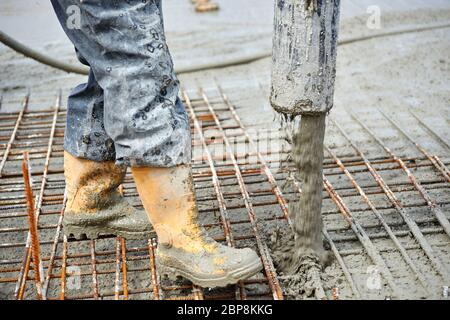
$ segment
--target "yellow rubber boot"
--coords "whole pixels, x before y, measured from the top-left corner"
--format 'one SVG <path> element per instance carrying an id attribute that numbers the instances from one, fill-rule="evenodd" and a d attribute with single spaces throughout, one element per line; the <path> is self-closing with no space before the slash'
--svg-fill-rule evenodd
<path id="1" fill-rule="evenodd" d="M 123 181 L 127 169 L 116 166 L 113 161 L 99 162 L 74 157 L 69 152 L 64 152 L 64 169 L 66 181 L 67 202 L 63 222 L 63 229 L 65 234 L 80 239 L 86 237 L 92 239 L 96 238 L 101 234 L 112 234 L 131 239 L 150 238 L 152 228 L 144 211 L 135 210 L 123 197 L 117 188 Z"/>
<path id="2" fill-rule="evenodd" d="M 247 278 L 259 272 L 262 268 L 261 260 L 254 251 L 248 248 L 242 249 L 233 248 L 219 244 L 206 234 L 205 230 L 198 224 L 198 212 L 190 166 L 184 165 L 171 168 L 131 168 L 137 188 L 145 209 L 158 236 L 158 247 L 156 251 L 156 261 L 159 271 L 170 276 L 183 276 L 197 285 L 204 287 L 211 287 L 225 286 Z"/>

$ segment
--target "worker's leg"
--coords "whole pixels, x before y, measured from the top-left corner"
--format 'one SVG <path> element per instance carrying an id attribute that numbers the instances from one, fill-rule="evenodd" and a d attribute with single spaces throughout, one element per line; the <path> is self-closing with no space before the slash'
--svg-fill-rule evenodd
<path id="1" fill-rule="evenodd" d="M 103 233 L 114 234 L 128 238 L 141 238 L 150 236 L 151 226 L 144 211 L 135 210 L 119 193 L 118 188 L 122 182 L 127 168 L 115 165 L 115 150 L 113 140 L 106 134 L 104 126 L 104 99 L 103 90 L 96 81 L 94 74 L 91 69 L 87 83 L 78 85 L 71 93 L 68 98 L 67 117 L 64 146 L 64 164 L 66 181 L 67 199 L 66 208 L 63 222 L 65 235 L 79 237 L 85 235 L 90 238 L 94 238 Z M 63 16 L 65 9 L 54 2 L 56 12 L 59 17 Z M 77 49 L 78 60 L 85 65 L 89 64 Z"/>
<path id="2" fill-rule="evenodd" d="M 77 86 L 68 97 L 67 118 L 64 147 L 64 164 L 68 199 L 63 222 L 65 234 L 80 238 L 83 234 L 90 238 L 95 238 L 102 233 L 114 234 L 128 238 L 141 238 L 150 236 L 151 226 L 145 212 L 136 210 L 120 195 L 118 188 L 125 176 L 126 168 L 115 164 L 115 152 L 113 140 L 105 133 L 103 121 L 103 91 L 95 79 L 94 74 L 90 72 L 88 83 Z M 79 55 L 80 61 L 85 62 L 83 58 Z"/>
<path id="3" fill-rule="evenodd" d="M 166 44 L 159 1 L 136 1 L 86 0 L 82 2 L 75 0 L 52 0 L 53 6 L 61 8 L 59 18 L 64 29 L 79 51 L 89 64 L 100 86 L 104 91 L 104 124 L 106 133 L 114 141 L 117 163 L 125 165 L 166 167 L 190 162 L 190 130 L 187 115 L 182 104 L 178 99 L 179 83 L 174 74 L 172 60 Z M 65 11 L 72 6 L 76 6 L 81 14 L 79 28 L 69 29 L 65 22 L 73 16 Z"/>
<path id="4" fill-rule="evenodd" d="M 104 91 L 104 124 L 107 134 L 113 139 L 116 153 L 116 163 L 131 166 L 140 197 L 158 236 L 159 244 L 156 254 L 159 267 L 186 277 L 195 283 L 204 286 L 226 285 L 252 275 L 261 269 L 261 263 L 256 253 L 249 249 L 235 249 L 221 245 L 205 234 L 199 224 L 190 164 L 191 156 L 191 142 L 189 121 L 185 110 L 178 96 L 179 84 L 174 74 L 172 61 L 165 40 L 160 1 L 85 1 L 79 4 L 81 11 L 81 25 L 79 30 L 67 30 L 68 35 L 89 63 L 97 80 Z M 53 0 L 59 4 L 68 5 L 79 1 Z"/>

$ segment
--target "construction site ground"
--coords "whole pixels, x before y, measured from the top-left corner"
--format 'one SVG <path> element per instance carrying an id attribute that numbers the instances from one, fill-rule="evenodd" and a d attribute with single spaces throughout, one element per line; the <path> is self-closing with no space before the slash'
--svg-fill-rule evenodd
<path id="1" fill-rule="evenodd" d="M 367 7 L 377 1 L 343 1 L 340 39 L 353 39 L 361 35 L 388 34 L 339 45 L 335 105 L 327 120 L 323 195 L 324 239 L 335 260 L 323 270 L 322 287 L 325 296 L 301 291 L 296 296 L 287 289 L 293 279 L 277 271 L 271 242 L 276 231 L 289 228 L 286 205 L 299 196 L 301 185 L 295 179 L 294 169 L 288 158 L 289 151 L 280 122 L 270 107 L 270 57 L 239 65 L 180 74 L 183 97 L 192 125 L 194 179 L 202 224 L 216 240 L 238 247 L 253 247 L 263 259 L 264 271 L 251 278 L 223 289 L 198 288 L 184 280 L 173 281 L 160 277 L 154 262 L 156 239 L 127 241 L 107 235 L 95 240 L 77 241 L 63 238 L 61 224 L 64 208 L 63 142 L 67 97 L 72 87 L 86 80 L 84 76 L 66 73 L 37 63 L 5 47 L 0 46 L 0 159 L 0 299 L 36 299 L 35 275 L 31 261 L 27 209 L 22 172 L 23 151 L 28 150 L 39 228 L 44 292 L 47 299 L 293 299 L 307 298 L 372 299 L 445 299 L 444 286 L 450 286 L 450 107 L 450 3 L 446 1 L 379 1 L 382 26 L 374 30 L 367 27 Z M 196 15 L 189 1 L 172 0 L 165 3 L 168 40 L 177 68 L 263 52 L 270 54 L 272 1 L 218 1 L 222 9 L 216 13 Z M 70 62 L 77 62 L 71 46 L 56 29 L 35 28 L 31 32 L 13 27 L 13 17 L 26 24 L 35 7 L 36 24 L 58 27 L 55 21 L 46 20 L 52 13 L 48 4 L 33 0 L 28 10 L 18 10 L 24 1 L 5 1 L 2 5 L 0 30 L 7 31 L 43 52 Z M 123 185 L 124 196 L 138 208 L 143 208 L 129 172 Z"/>

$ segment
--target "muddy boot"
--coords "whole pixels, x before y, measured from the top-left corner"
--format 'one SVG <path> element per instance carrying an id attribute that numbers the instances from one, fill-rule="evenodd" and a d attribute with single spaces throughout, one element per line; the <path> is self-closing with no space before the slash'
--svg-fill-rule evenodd
<path id="1" fill-rule="evenodd" d="M 204 287 L 211 287 L 225 286 L 247 278 L 257 273 L 262 267 L 260 259 L 254 251 L 248 248 L 242 249 L 237 249 L 222 245 L 213 240 L 199 224 L 198 219 L 198 213 L 190 166 L 184 165 L 171 168 L 132 168 L 133 174 L 140 197 L 158 236 L 159 245 L 156 251 L 156 260 L 159 271 L 172 277 L 180 275 L 188 279 L 197 285 Z"/>
<path id="2" fill-rule="evenodd" d="M 195 4 L 195 9 L 197 12 L 201 12 L 214 11 L 218 10 L 219 8 L 218 4 L 214 3 L 212 3 L 208 0 L 196 0 L 192 2 L 196 3 Z"/>
<path id="3" fill-rule="evenodd" d="M 115 165 L 113 161 L 99 162 L 73 157 L 69 152 L 64 152 L 64 169 L 66 181 L 67 199 L 63 222 L 63 229 L 66 236 L 73 236 L 78 239 L 86 237 L 90 239 L 96 238 L 101 234 L 112 234 L 129 239 L 149 238 L 151 230 L 151 226 L 144 211 L 135 210 L 123 197 L 118 190 L 118 186 L 122 183 L 126 170 Z"/>

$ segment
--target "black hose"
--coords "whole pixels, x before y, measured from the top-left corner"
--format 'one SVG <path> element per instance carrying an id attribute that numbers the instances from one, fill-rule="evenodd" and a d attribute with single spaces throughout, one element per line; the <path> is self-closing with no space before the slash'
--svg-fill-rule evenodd
<path id="1" fill-rule="evenodd" d="M 86 75 L 89 73 L 89 68 L 84 66 L 79 66 L 68 63 L 62 62 L 49 56 L 42 54 L 35 50 L 29 47 L 24 45 L 6 34 L 0 30 L 0 42 L 1 42 L 12 49 L 26 56 L 46 65 L 71 73 L 74 73 Z"/>

